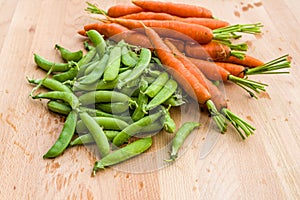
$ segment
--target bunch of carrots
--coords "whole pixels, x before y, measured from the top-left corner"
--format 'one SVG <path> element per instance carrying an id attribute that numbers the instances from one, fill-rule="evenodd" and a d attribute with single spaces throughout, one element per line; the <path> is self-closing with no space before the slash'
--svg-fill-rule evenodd
<path id="1" fill-rule="evenodd" d="M 249 93 L 251 97 L 258 98 L 255 94 L 265 90 L 266 84 L 248 79 L 248 76 L 258 74 L 272 74 L 287 73 L 289 72 L 279 70 L 290 67 L 290 60 L 288 55 L 284 55 L 269 62 L 264 62 L 254 57 L 247 54 L 248 47 L 246 43 L 236 43 L 245 34 L 257 34 L 261 33 L 262 23 L 248 24 L 238 24 L 232 25 L 228 22 L 224 20 L 216 19 L 213 15 L 212 11 L 206 8 L 198 6 L 180 3 L 158 1 L 140 0 L 132 0 L 132 4 L 121 4 L 112 6 L 106 11 L 93 4 L 89 3 L 86 9 L 92 16 L 100 22 L 85 25 L 83 30 L 77 32 L 85 37 L 88 30 L 96 30 L 107 39 L 118 42 L 122 40 L 133 45 L 151 49 L 168 71 L 188 94 L 193 97 L 202 105 L 206 106 L 208 111 L 222 134 L 226 131 L 228 122 L 234 126 L 243 139 L 252 134 L 255 128 L 228 109 L 227 102 L 223 94 L 215 83 L 221 81 L 234 83 Z"/>

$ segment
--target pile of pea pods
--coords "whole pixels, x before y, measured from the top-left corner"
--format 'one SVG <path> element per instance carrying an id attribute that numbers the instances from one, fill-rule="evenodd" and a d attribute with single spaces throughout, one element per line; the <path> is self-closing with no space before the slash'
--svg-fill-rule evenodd
<path id="1" fill-rule="evenodd" d="M 164 69 L 160 62 L 149 49 L 129 45 L 123 41 L 117 42 L 106 40 L 95 30 L 91 30 L 87 32 L 89 40 L 84 42 L 85 51 L 71 51 L 59 45 L 54 45 L 65 62 L 52 62 L 37 54 L 33 54 L 36 65 L 47 73 L 44 78 L 38 79 L 28 79 L 29 83 L 35 86 L 30 93 L 31 99 L 48 99 L 47 106 L 50 111 L 66 116 L 64 124 L 57 140 L 44 155 L 45 159 L 54 158 L 61 155 L 65 150 L 73 146 L 87 144 L 96 146 L 101 158 L 96 161 L 92 172 L 93 176 L 99 170 L 119 163 L 143 153 L 151 147 L 153 134 L 162 131 L 174 134 L 170 158 L 165 161 L 173 161 L 177 158 L 179 149 L 189 134 L 201 124 L 197 122 L 185 122 L 181 127 L 177 127 L 169 111 L 171 107 L 180 106 L 186 102 L 182 90 L 174 79 Z M 48 89 L 38 93 L 40 87 Z"/>

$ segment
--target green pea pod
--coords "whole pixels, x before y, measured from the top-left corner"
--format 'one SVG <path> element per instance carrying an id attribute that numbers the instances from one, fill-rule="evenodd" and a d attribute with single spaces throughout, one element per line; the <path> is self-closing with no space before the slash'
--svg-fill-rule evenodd
<path id="1" fill-rule="evenodd" d="M 71 106 L 72 109 L 77 109 L 79 106 L 79 101 L 77 97 L 72 93 L 68 92 L 54 91 L 49 91 L 51 92 L 41 93 L 31 97 L 34 99 L 46 99 L 57 100 L 61 100 L 67 103 Z"/>
<path id="2" fill-rule="evenodd" d="M 87 144 L 95 143 L 93 136 L 89 133 L 86 134 L 82 135 L 81 135 L 77 137 L 77 138 L 70 142 L 70 146 L 80 145 Z M 120 132 L 118 131 L 112 131 L 104 130 L 104 132 L 106 136 L 109 141 L 112 141 L 115 136 Z"/>
<path id="3" fill-rule="evenodd" d="M 122 113 L 126 111 L 128 111 L 130 105 L 128 104 L 130 103 L 119 102 L 116 102 L 112 103 L 104 103 L 96 104 L 95 107 L 96 109 L 101 110 L 108 113 L 114 114 L 118 114 Z"/>
<path id="4" fill-rule="evenodd" d="M 104 157 L 110 153 L 110 147 L 109 142 L 104 132 L 103 131 L 102 127 L 100 127 L 93 117 L 92 117 L 86 112 L 80 112 L 79 115 L 81 119 L 93 137 L 94 140 L 98 148 L 99 152 L 102 157 Z"/>
<path id="5" fill-rule="evenodd" d="M 110 130 L 118 130 L 118 131 L 123 129 L 129 126 L 129 124 L 124 121 L 120 119 L 108 117 L 93 117 L 94 121 L 96 121 L 97 124 L 105 129 Z M 78 120 L 76 129 L 78 133 L 88 132 L 86 131 L 88 130 L 87 128 L 83 122 L 84 121 Z"/>
<path id="6" fill-rule="evenodd" d="M 83 104 L 81 105 L 86 105 L 98 103 L 102 103 L 119 102 L 131 102 L 131 101 L 130 97 L 122 93 L 115 91 L 107 91 L 102 90 L 98 91 L 92 91 L 79 96 L 79 101 Z"/>
<path id="7" fill-rule="evenodd" d="M 115 146 L 119 146 L 123 144 L 125 142 L 132 136 L 133 136 L 139 132 L 144 127 L 152 123 L 158 119 L 162 116 L 162 112 L 160 111 L 159 111 L 154 114 L 147 116 L 131 124 L 124 129 L 114 138 L 113 143 Z"/>
<path id="8" fill-rule="evenodd" d="M 49 71 L 51 69 L 52 72 L 63 72 L 69 70 L 72 66 L 73 65 L 72 62 L 64 63 L 55 63 L 47 60 L 39 55 L 35 54 L 34 55 L 34 60 L 37 65 L 42 69 L 46 71 Z"/>
<path id="9" fill-rule="evenodd" d="M 122 80 L 121 79 L 119 85 L 118 83 L 118 88 L 122 88 L 124 86 L 129 82 L 133 80 L 138 78 L 139 77 L 143 74 L 145 70 L 148 66 L 151 60 L 151 52 L 149 49 L 143 48 L 142 49 L 140 55 L 140 57 L 138 62 L 134 68 L 133 68 L 132 72 L 129 76 Z"/>
<path id="10" fill-rule="evenodd" d="M 178 151 L 184 142 L 185 140 L 192 131 L 196 128 L 200 126 L 200 124 L 195 122 L 186 122 L 180 127 L 174 137 L 172 142 L 171 153 L 170 159 L 164 161 L 174 161 L 178 156 Z"/>
<path id="11" fill-rule="evenodd" d="M 112 115 L 114 114 L 104 112 L 99 110 L 85 107 L 80 107 L 81 112 L 82 111 L 85 111 L 89 113 L 91 115 L 97 117 L 106 117 L 118 119 L 122 120 L 126 122 L 131 122 L 132 120 L 130 116 L 116 115 Z"/>
<path id="12" fill-rule="evenodd" d="M 173 95 L 177 88 L 177 86 L 178 86 L 176 81 L 172 79 L 169 79 L 165 85 L 158 93 L 148 104 L 146 107 L 146 110 L 150 110 L 160 105 Z"/>
<path id="13" fill-rule="evenodd" d="M 54 101 L 55 100 L 50 100 L 49 102 L 48 100 L 47 106 L 50 111 L 60 114 L 64 115 L 68 115 L 72 110 L 72 108 L 68 105 L 62 102 Z"/>
<path id="14" fill-rule="evenodd" d="M 137 121 L 142 118 L 144 117 L 144 116 L 147 112 L 145 110 L 145 106 L 147 105 L 148 101 L 148 96 L 146 94 L 142 93 L 147 89 L 148 85 L 147 81 L 142 77 L 141 81 L 140 82 L 140 88 L 139 86 L 140 91 L 138 97 L 137 103 L 138 105 L 135 109 L 132 115 L 132 119 L 133 121 Z"/>
<path id="15" fill-rule="evenodd" d="M 71 51 L 57 44 L 56 43 L 55 48 L 59 50 L 62 58 L 66 61 L 72 61 L 77 62 L 81 59 L 83 55 L 83 51 L 81 50 L 75 52 L 71 52 Z"/>
<path id="16" fill-rule="evenodd" d="M 74 134 L 76 126 L 77 118 L 77 112 L 73 110 L 74 111 L 71 111 L 67 117 L 62 130 L 57 140 L 54 144 L 43 157 L 44 158 L 53 158 L 58 156 L 66 149 L 70 142 Z"/>
<path id="17" fill-rule="evenodd" d="M 94 83 L 100 79 L 100 78 L 103 74 L 104 73 L 109 56 L 106 54 L 104 54 L 100 61 L 96 63 L 96 65 L 90 73 L 85 76 L 84 76 L 77 80 L 81 83 L 79 84 L 90 84 Z"/>
<path id="18" fill-rule="evenodd" d="M 106 82 L 112 81 L 118 77 L 121 61 L 121 47 L 117 46 L 114 46 L 110 52 L 109 58 L 107 64 L 107 66 L 104 72 L 103 76 L 103 80 Z"/>
<path id="19" fill-rule="evenodd" d="M 52 78 L 60 82 L 64 82 L 70 80 L 74 80 L 74 78 L 76 78 L 78 71 L 78 67 L 73 67 L 68 70 L 68 71 L 61 73 L 53 75 Z"/>
<path id="20" fill-rule="evenodd" d="M 164 130 L 168 132 L 169 133 L 174 133 L 176 129 L 176 124 L 174 120 L 172 118 L 169 111 L 167 111 L 169 110 L 163 107 L 164 117 L 161 118 L 162 123 L 164 126 Z"/>
<path id="21" fill-rule="evenodd" d="M 96 54 L 97 53 L 95 48 L 92 49 L 83 56 L 82 59 L 79 60 L 77 64 L 80 69 L 81 67 L 81 66 L 85 65 L 91 62 L 95 56 Z"/>
<path id="22" fill-rule="evenodd" d="M 175 106 L 180 106 L 186 103 L 183 99 L 184 98 L 180 95 L 181 96 L 177 95 L 173 95 L 164 102 L 163 103 L 164 105 L 169 106 L 173 106 L 177 107 Z"/>
<path id="23" fill-rule="evenodd" d="M 105 54 L 106 50 L 106 43 L 103 37 L 100 33 L 95 30 L 90 30 L 86 32 L 87 35 L 92 42 L 95 46 L 97 52 L 101 59 L 104 54 Z"/>
<path id="24" fill-rule="evenodd" d="M 130 53 L 128 52 L 130 52 L 127 46 L 123 46 L 121 50 L 122 55 L 121 56 L 121 61 L 123 65 L 124 63 L 124 65 L 129 67 L 130 68 L 134 67 L 137 63 L 137 59 L 136 61 L 131 55 L 130 57 Z"/>
<path id="25" fill-rule="evenodd" d="M 54 91 L 70 92 L 71 94 L 72 90 L 69 87 L 54 79 L 49 78 L 45 78 L 43 79 L 27 79 L 29 83 L 36 84 L 41 84 L 42 86 Z"/>
<path id="26" fill-rule="evenodd" d="M 144 93 L 148 95 L 149 97 L 153 98 L 164 86 L 169 79 L 169 76 L 167 72 L 162 72 L 155 80 L 147 89 Z"/>
<path id="27" fill-rule="evenodd" d="M 100 160 L 96 161 L 93 170 L 93 175 L 95 175 L 98 170 L 103 169 L 106 167 L 114 165 L 129 159 L 140 154 L 144 152 L 152 146 L 152 138 L 150 137 L 146 137 L 148 138 L 143 138 L 135 141 L 129 144 L 124 147 L 114 151 Z"/>

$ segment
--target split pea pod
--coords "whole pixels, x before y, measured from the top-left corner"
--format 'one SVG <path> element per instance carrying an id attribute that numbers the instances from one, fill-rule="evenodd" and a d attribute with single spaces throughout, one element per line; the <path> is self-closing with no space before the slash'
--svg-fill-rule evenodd
<path id="1" fill-rule="evenodd" d="M 102 127 L 100 127 L 98 123 L 94 120 L 94 118 L 90 116 L 87 112 L 80 112 L 79 115 L 85 126 L 86 126 L 93 137 L 94 140 L 100 153 L 101 157 L 104 157 L 110 153 L 110 147 L 109 142 L 104 132 L 103 131 Z"/>
<path id="2" fill-rule="evenodd" d="M 108 117 L 92 117 L 95 122 L 104 129 L 111 130 L 122 130 L 129 126 L 130 125 L 126 122 L 120 119 Z M 76 129 L 78 133 L 87 132 L 88 129 L 87 128 L 82 120 L 78 120 Z"/>
<path id="3" fill-rule="evenodd" d="M 155 80 L 155 81 L 151 84 L 150 85 L 144 93 L 148 95 L 149 97 L 153 98 L 163 87 L 169 79 L 169 76 L 167 72 L 162 72 Z"/>
<path id="4" fill-rule="evenodd" d="M 130 57 L 130 53 L 128 52 L 130 52 L 127 46 L 123 46 L 121 50 L 121 60 L 122 64 L 131 68 L 135 66 L 137 63 L 137 62 L 131 55 Z"/>
<path id="5" fill-rule="evenodd" d="M 98 170 L 103 169 L 106 167 L 114 165 L 129 159 L 140 154 L 144 152 L 151 147 L 152 143 L 152 138 L 150 137 L 146 137 L 148 138 L 143 138 L 135 141 L 129 144 L 124 147 L 114 151 L 100 160 L 96 161 L 93 170 L 93 175 L 95 175 Z"/>
<path id="6" fill-rule="evenodd" d="M 58 81 L 54 79 L 50 78 L 46 78 L 42 79 L 27 79 L 29 83 L 36 84 L 41 84 L 42 86 L 54 91 L 70 92 L 71 94 L 72 90 L 69 87 Z"/>
<path id="7" fill-rule="evenodd" d="M 196 122 L 185 122 L 178 130 L 173 139 L 171 148 L 171 152 L 170 159 L 166 160 L 167 161 L 174 161 L 178 156 L 178 151 L 181 147 L 185 140 L 192 131 L 196 128 L 200 126 L 200 124 Z"/>
<path id="8" fill-rule="evenodd" d="M 90 30 L 86 32 L 86 33 L 88 37 L 92 42 L 95 46 L 97 52 L 100 57 L 100 58 L 105 54 L 107 45 L 106 46 L 106 42 L 100 33 L 95 30 Z"/>
<path id="9" fill-rule="evenodd" d="M 72 110 L 72 108 L 68 105 L 65 103 L 52 100 L 50 100 L 49 102 L 48 100 L 47 106 L 50 111 L 60 114 L 64 115 L 68 115 Z"/>
<path id="10" fill-rule="evenodd" d="M 130 137 L 135 135 L 136 134 L 141 131 L 142 128 L 152 123 L 158 119 L 162 116 L 162 111 L 159 111 L 155 113 L 145 117 L 131 124 L 124 129 L 114 138 L 113 143 L 115 146 L 119 146 L 126 142 Z"/>
<path id="11" fill-rule="evenodd" d="M 80 50 L 73 52 L 57 44 L 56 43 L 55 48 L 59 50 L 60 53 L 62 58 L 66 61 L 72 61 L 77 62 L 81 59 L 83 55 L 83 51 L 81 50 Z"/>
<path id="12" fill-rule="evenodd" d="M 43 157 L 44 158 L 53 158 L 58 156 L 66 149 L 70 142 L 74 134 L 76 126 L 77 118 L 77 112 L 73 110 L 69 113 L 63 126 L 63 128 L 57 140 L 54 144 Z"/>
<path id="13" fill-rule="evenodd" d="M 176 81 L 172 79 L 169 79 L 164 86 L 153 98 L 148 104 L 146 107 L 146 110 L 150 110 L 162 104 L 169 98 L 173 95 L 176 90 L 178 85 Z"/>
<path id="14" fill-rule="evenodd" d="M 34 54 L 34 60 L 37 65 L 42 69 L 46 71 L 49 71 L 51 69 L 52 72 L 63 72 L 68 70 L 73 66 L 72 62 L 64 63 L 58 63 L 52 62 L 48 60 L 37 54 Z"/>
<path id="15" fill-rule="evenodd" d="M 99 80 L 100 78 L 103 74 L 105 70 L 109 57 L 107 54 L 104 54 L 102 58 L 98 61 L 100 62 L 96 62 L 96 65 L 90 73 L 85 76 L 81 77 L 79 81 L 81 85 L 82 84 L 91 84 Z"/>
<path id="16" fill-rule="evenodd" d="M 134 68 L 133 68 L 132 72 L 129 76 L 122 80 L 121 79 L 119 85 L 118 83 L 118 88 L 122 88 L 124 86 L 129 82 L 135 79 L 136 79 L 142 75 L 147 67 L 149 66 L 151 59 L 151 52 L 149 49 L 143 48 L 141 50 L 140 56 L 138 62 Z"/>
<path id="17" fill-rule="evenodd" d="M 116 76 L 118 76 L 121 63 L 121 47 L 117 46 L 115 46 L 111 49 L 109 57 L 107 64 L 107 66 L 104 72 L 103 77 L 104 82 L 107 82 L 112 81 L 118 77 Z"/>
<path id="18" fill-rule="evenodd" d="M 41 93 L 31 97 L 34 99 L 46 99 L 57 100 L 61 100 L 67 103 L 71 106 L 72 109 L 77 109 L 79 107 L 80 103 L 77 97 L 72 93 L 68 92 L 54 91 L 49 91 L 51 92 Z"/>

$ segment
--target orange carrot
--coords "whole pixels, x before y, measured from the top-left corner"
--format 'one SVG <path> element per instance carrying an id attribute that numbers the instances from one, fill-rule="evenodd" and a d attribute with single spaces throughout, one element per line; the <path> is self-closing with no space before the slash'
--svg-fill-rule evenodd
<path id="1" fill-rule="evenodd" d="M 107 15 L 111 17 L 120 17 L 126 15 L 140 12 L 144 11 L 144 9 L 138 6 L 131 4 L 120 4 L 112 6 L 107 10 Z"/>
<path id="2" fill-rule="evenodd" d="M 96 23 L 92 24 L 89 24 L 84 26 L 84 30 L 87 31 L 93 29 L 97 31 L 101 34 L 105 36 L 104 37 L 117 42 L 123 40 L 128 43 L 134 45 L 143 47 L 147 48 L 151 48 L 151 44 L 148 38 L 143 34 L 133 31 L 132 31 L 121 25 L 114 23 Z"/>
<path id="3" fill-rule="evenodd" d="M 212 12 L 208 9 L 203 7 L 192 5 L 182 3 L 164 2 L 162 1 L 132 0 L 132 3 L 146 10 L 154 12 L 159 12 L 166 13 L 181 17 L 197 17 L 212 18 Z"/>
<path id="4" fill-rule="evenodd" d="M 136 20 L 116 18 L 108 18 L 109 21 L 120 24 L 130 29 L 134 29 L 143 28 L 143 24 L 148 27 L 155 28 L 155 32 L 156 30 L 161 36 L 165 37 L 169 37 L 178 38 L 186 40 L 188 38 L 190 38 L 190 40 L 194 40 L 200 43 L 200 44 L 204 44 L 210 42 L 213 38 L 213 34 L 212 30 L 204 26 L 200 25 L 177 21 L 171 20 Z"/>
<path id="5" fill-rule="evenodd" d="M 216 65 L 223 68 L 229 72 L 230 72 L 230 74 L 235 76 L 237 77 L 244 78 L 245 74 L 245 73 L 247 70 L 247 68 L 243 67 L 245 66 L 230 63 L 218 62 L 214 62 Z"/>
<path id="6" fill-rule="evenodd" d="M 245 54 L 244 59 L 239 59 L 233 56 L 231 56 L 224 60 L 222 61 L 236 64 L 238 64 L 251 68 L 260 66 L 264 64 L 264 62 L 258 59 L 248 55 L 246 55 Z"/>
<path id="7" fill-rule="evenodd" d="M 202 25 L 207 27 L 211 29 L 216 29 L 224 27 L 229 25 L 229 23 L 225 21 L 211 18 L 201 18 L 191 17 L 185 18 L 179 17 L 165 13 L 145 12 L 141 12 L 137 13 L 126 15 L 119 18 L 127 19 L 144 20 L 175 20 L 189 23 Z"/>

